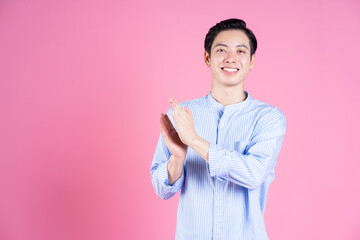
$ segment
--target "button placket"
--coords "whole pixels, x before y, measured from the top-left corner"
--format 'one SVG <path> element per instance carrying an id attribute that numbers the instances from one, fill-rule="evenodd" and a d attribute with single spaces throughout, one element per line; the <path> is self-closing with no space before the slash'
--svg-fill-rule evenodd
<path id="1" fill-rule="evenodd" d="M 215 184 L 214 199 L 215 199 L 214 204 L 215 208 L 214 209 L 214 238 L 221 238 L 221 233 L 222 215 L 223 208 L 221 195 L 223 187 L 223 182 L 218 180 L 215 180 Z"/>
<path id="2" fill-rule="evenodd" d="M 214 185 L 214 217 L 213 222 L 214 226 L 213 229 L 213 235 L 214 239 L 221 239 L 222 237 L 221 229 L 222 227 L 223 215 L 222 217 L 223 208 L 221 195 L 223 187 L 224 181 L 226 179 L 219 178 L 215 178 Z M 217 136 L 217 144 L 223 145 L 225 141 L 226 126 L 226 122 L 228 117 L 227 115 L 227 111 L 224 110 L 224 111 L 219 121 Z"/>
<path id="3" fill-rule="evenodd" d="M 221 144 L 223 144 L 224 140 L 225 132 L 225 125 L 227 118 L 225 110 L 219 122 L 218 133 L 217 142 Z"/>

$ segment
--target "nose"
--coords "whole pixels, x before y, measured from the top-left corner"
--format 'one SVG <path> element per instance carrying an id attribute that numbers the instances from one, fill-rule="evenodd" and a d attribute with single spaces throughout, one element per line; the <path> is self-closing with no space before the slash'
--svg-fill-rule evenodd
<path id="1" fill-rule="evenodd" d="M 235 63 L 236 61 L 236 57 L 237 57 L 235 53 L 232 51 L 228 51 L 228 53 L 225 58 L 224 61 L 227 63 Z"/>

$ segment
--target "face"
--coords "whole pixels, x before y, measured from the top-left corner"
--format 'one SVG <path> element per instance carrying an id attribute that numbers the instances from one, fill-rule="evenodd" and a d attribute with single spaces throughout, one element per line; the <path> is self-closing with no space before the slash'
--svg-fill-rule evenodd
<path id="1" fill-rule="evenodd" d="M 214 40 L 211 49 L 211 58 L 205 50 L 205 63 L 211 68 L 212 76 L 214 84 L 220 84 L 226 86 L 237 86 L 242 84 L 247 75 L 249 71 L 253 68 L 255 59 L 255 55 L 254 54 L 250 60 L 250 50 L 249 39 L 243 31 L 239 30 L 227 30 L 219 33 Z"/>

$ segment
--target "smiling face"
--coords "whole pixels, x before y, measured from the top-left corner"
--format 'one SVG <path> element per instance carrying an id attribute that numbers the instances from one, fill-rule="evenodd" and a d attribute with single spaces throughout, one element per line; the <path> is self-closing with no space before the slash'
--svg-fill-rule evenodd
<path id="1" fill-rule="evenodd" d="M 250 50 L 249 39 L 243 31 L 239 30 L 226 30 L 219 33 L 214 40 L 211 49 L 211 57 L 205 50 L 205 56 L 204 54 L 206 64 L 211 68 L 213 83 L 216 87 L 218 84 L 228 87 L 243 86 L 243 82 L 247 75 L 249 70 L 253 68 L 255 60 L 255 54 L 250 59 Z"/>

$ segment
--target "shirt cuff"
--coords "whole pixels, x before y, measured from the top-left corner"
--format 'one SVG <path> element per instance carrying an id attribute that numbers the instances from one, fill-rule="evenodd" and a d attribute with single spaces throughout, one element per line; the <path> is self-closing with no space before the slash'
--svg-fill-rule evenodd
<path id="1" fill-rule="evenodd" d="M 164 188 L 167 193 L 175 193 L 179 191 L 182 187 L 182 185 L 184 181 L 184 171 L 183 169 L 182 174 L 178 180 L 177 180 L 171 185 L 168 184 L 168 167 L 167 169 L 168 162 L 164 164 L 162 164 L 161 169 L 162 167 L 161 172 L 162 172 L 166 173 L 162 175 L 164 177 L 161 179 L 161 183 L 162 183 Z"/>
<path id="2" fill-rule="evenodd" d="M 209 165 L 210 175 L 213 177 L 226 177 L 227 175 L 226 153 L 226 151 L 224 150 L 219 146 L 215 144 L 210 142 L 209 149 L 209 155 L 208 157 L 209 161 Z"/>

